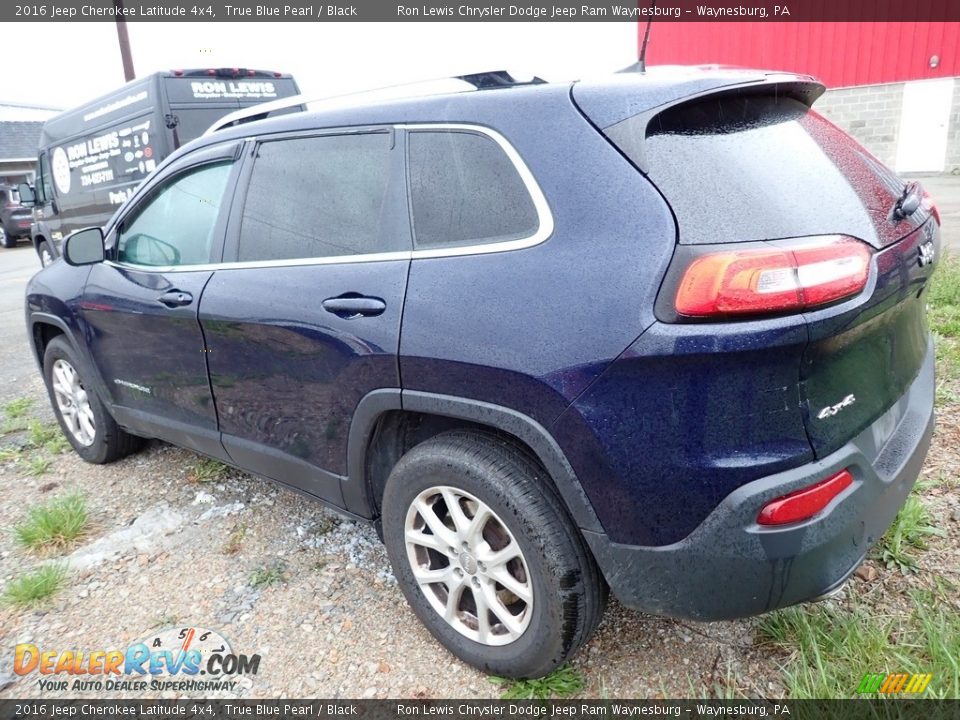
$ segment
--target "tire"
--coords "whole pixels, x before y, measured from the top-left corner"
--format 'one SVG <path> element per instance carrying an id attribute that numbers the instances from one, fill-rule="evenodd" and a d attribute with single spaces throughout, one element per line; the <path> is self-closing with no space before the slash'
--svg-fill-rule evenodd
<path id="1" fill-rule="evenodd" d="M 41 262 L 42 267 L 48 267 L 56 258 L 56 257 L 47 241 L 41 241 L 37 248 L 37 252 Z"/>
<path id="2" fill-rule="evenodd" d="M 7 233 L 4 228 L 0 224 L 0 241 L 4 248 L 14 248 L 17 243 L 16 239 Z"/>
<path id="3" fill-rule="evenodd" d="M 474 432 L 454 431 L 437 435 L 411 449 L 396 465 L 387 480 L 382 503 L 382 523 L 385 546 L 399 584 L 413 611 L 433 635 L 457 657 L 484 672 L 514 678 L 541 678 L 563 663 L 591 637 L 602 617 L 607 595 L 606 585 L 581 535 L 572 522 L 544 470 L 524 451 L 497 437 Z M 446 506 L 448 501 L 461 508 L 460 527 L 479 517 L 486 517 L 470 532 L 453 533 L 450 528 L 457 525 Z M 477 598 L 489 608 L 483 629 Z M 448 611 L 452 588 L 457 588 L 452 611 Z M 421 579 L 414 576 L 414 564 Z"/>
<path id="4" fill-rule="evenodd" d="M 85 366 L 78 359 L 75 351 L 62 335 L 52 339 L 47 346 L 44 355 L 44 379 L 53 409 L 62 431 L 78 455 L 86 461 L 95 464 L 105 464 L 122 458 L 139 449 L 143 442 L 141 438 L 128 434 L 117 425 L 90 384 L 84 382 L 82 374 Z"/>

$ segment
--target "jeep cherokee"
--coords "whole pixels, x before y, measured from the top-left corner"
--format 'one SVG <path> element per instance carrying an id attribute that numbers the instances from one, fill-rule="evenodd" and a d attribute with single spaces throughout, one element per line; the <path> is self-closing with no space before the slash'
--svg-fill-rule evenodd
<path id="1" fill-rule="evenodd" d="M 376 523 L 402 591 L 421 622 L 455 655 L 487 672 L 517 677 L 543 676 L 576 651 L 595 632 L 610 589 L 627 607 L 698 620 L 737 618 L 805 601 L 839 588 L 891 523 L 919 474 L 933 429 L 933 357 L 924 306 L 940 240 L 938 211 L 917 183 L 906 183 L 810 107 L 824 88 L 809 76 L 743 70 L 674 68 L 574 83 L 512 83 L 505 75 L 474 76 L 464 92 L 325 106 L 212 131 L 168 158 L 106 225 L 68 237 L 64 259 L 37 273 L 26 291 L 29 334 L 60 424 L 75 450 L 88 462 L 107 463 L 133 451 L 143 438 L 160 438 L 289 486 L 348 515 Z"/>

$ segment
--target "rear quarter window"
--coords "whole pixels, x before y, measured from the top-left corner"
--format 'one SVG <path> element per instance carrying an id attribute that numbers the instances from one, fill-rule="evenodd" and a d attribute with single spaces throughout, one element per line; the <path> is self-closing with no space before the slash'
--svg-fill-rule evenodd
<path id="1" fill-rule="evenodd" d="M 408 141 L 410 189 L 415 240 L 417 248 L 443 248 L 523 239 L 537 233 L 539 218 L 532 198 L 516 167 L 501 146 L 487 135 L 465 131 L 411 131 Z"/>

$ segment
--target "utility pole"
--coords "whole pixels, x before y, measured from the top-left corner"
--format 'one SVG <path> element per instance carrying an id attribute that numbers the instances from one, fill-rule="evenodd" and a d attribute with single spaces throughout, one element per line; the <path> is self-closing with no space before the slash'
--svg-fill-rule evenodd
<path id="1" fill-rule="evenodd" d="M 123 13 L 124 5 L 124 0 L 114 0 L 114 6 L 117 12 L 116 19 L 117 32 L 121 55 L 125 79 L 128 83 L 136 77 L 134 69 L 128 34 L 126 24 Z"/>

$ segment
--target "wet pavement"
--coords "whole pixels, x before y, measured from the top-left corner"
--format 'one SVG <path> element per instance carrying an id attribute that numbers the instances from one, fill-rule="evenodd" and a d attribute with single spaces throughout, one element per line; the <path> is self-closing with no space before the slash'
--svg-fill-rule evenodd
<path id="1" fill-rule="evenodd" d="M 917 175 L 910 178 L 919 180 L 923 186 L 931 195 L 935 201 L 942 220 L 942 233 L 943 245 L 954 256 L 960 255 L 960 175 L 943 175 L 923 176 Z"/>

